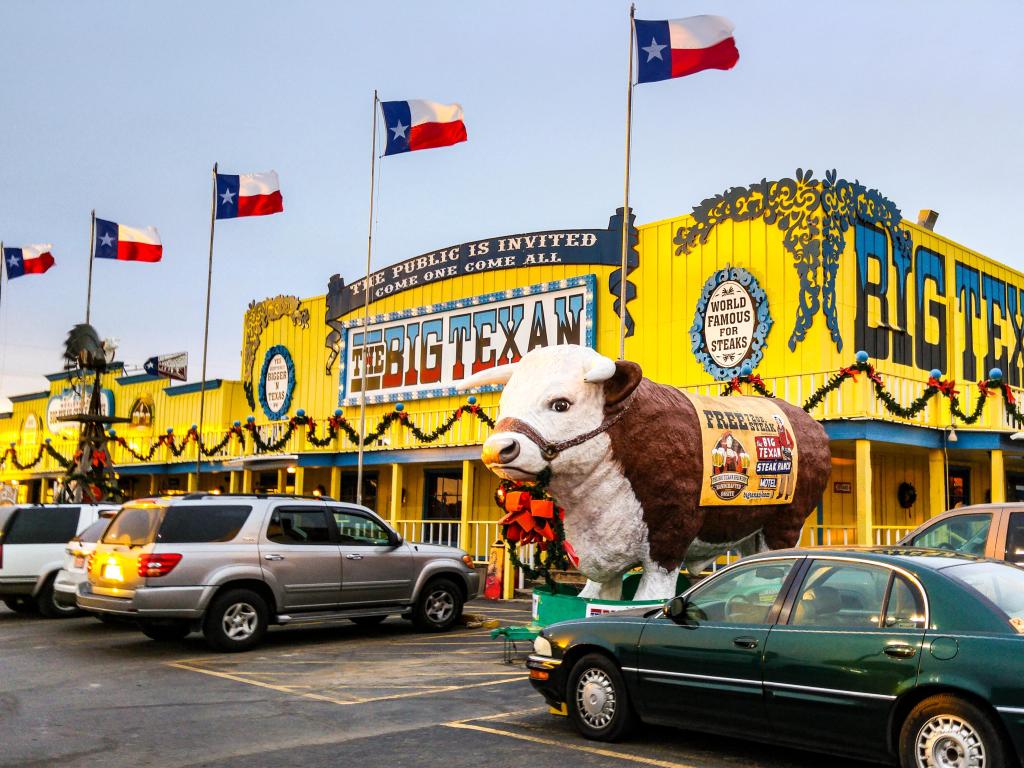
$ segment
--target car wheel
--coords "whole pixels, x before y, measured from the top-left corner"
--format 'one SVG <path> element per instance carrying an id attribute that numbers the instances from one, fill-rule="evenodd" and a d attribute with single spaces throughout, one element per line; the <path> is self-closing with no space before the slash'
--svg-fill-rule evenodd
<path id="1" fill-rule="evenodd" d="M 35 602 L 28 597 L 14 597 L 4 598 L 3 601 L 7 608 L 19 614 L 31 614 L 37 612 L 37 607 Z"/>
<path id="2" fill-rule="evenodd" d="M 461 592 L 455 583 L 448 579 L 438 578 L 425 585 L 414 607 L 412 621 L 419 630 L 436 632 L 447 630 L 461 618 L 463 601 Z"/>
<path id="3" fill-rule="evenodd" d="M 142 632 L 148 637 L 156 641 L 167 642 L 183 640 L 191 631 L 189 623 L 184 621 L 178 622 L 140 622 L 139 627 Z"/>
<path id="4" fill-rule="evenodd" d="M 899 754 L 901 768 L 1006 768 L 1007 755 L 1002 738 L 988 714 L 972 703 L 949 694 L 941 694 L 926 699 L 916 705 L 905 720 L 900 733 Z"/>
<path id="5" fill-rule="evenodd" d="M 56 596 L 54 588 L 54 582 L 55 576 L 51 576 L 42 587 L 36 597 L 36 603 L 39 613 L 46 618 L 68 618 L 81 615 L 81 611 L 75 606 L 65 606 L 56 602 Z"/>
<path id="6" fill-rule="evenodd" d="M 215 597 L 208 609 L 203 622 L 203 634 L 208 644 L 216 650 L 230 652 L 244 651 L 258 645 L 266 631 L 268 623 L 268 611 L 265 600 L 258 594 L 250 590 L 238 589 L 225 592 Z"/>
<path id="7" fill-rule="evenodd" d="M 569 716 L 577 730 L 586 738 L 601 741 L 615 741 L 627 733 L 634 724 L 634 716 L 621 672 L 615 662 L 602 654 L 588 654 L 579 660 L 573 667 L 569 675 L 566 694 Z"/>
<path id="8" fill-rule="evenodd" d="M 349 620 L 355 624 L 362 627 L 372 627 L 380 624 L 388 617 L 385 615 L 373 615 L 369 616 L 353 617 Z"/>

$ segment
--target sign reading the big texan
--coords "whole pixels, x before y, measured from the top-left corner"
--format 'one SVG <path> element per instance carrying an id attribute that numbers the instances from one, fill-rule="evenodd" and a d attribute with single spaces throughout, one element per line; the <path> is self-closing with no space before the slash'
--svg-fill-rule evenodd
<path id="1" fill-rule="evenodd" d="M 689 398 L 697 412 L 700 421 L 703 467 L 700 505 L 704 506 L 789 504 L 792 500 L 796 489 L 798 455 L 793 430 L 787 414 L 768 398 L 736 396 L 725 398 L 683 393 Z"/>
<path id="2" fill-rule="evenodd" d="M 370 318 L 369 332 L 363 332 L 362 318 L 345 321 L 339 347 L 341 358 L 339 405 L 358 404 L 361 390 L 365 385 L 367 402 L 372 403 L 453 395 L 459 382 L 476 373 L 498 365 L 515 362 L 533 348 L 561 344 L 594 345 L 594 275 L 587 275 Z"/>
<path id="3" fill-rule="evenodd" d="M 411 289 L 429 285 L 449 278 L 499 270 L 543 265 L 621 265 L 622 244 L 621 209 L 610 220 L 608 229 L 574 229 L 501 236 L 456 245 L 414 257 L 372 273 L 369 279 L 369 295 L 371 303 Z M 327 367 L 328 373 L 339 354 L 343 326 L 342 317 L 364 306 L 367 281 L 365 277 L 346 285 L 340 275 L 330 277 L 326 303 L 326 324 L 331 329 L 325 342 L 329 350 Z M 629 272 L 637 265 L 636 230 L 631 226 L 630 239 Z M 620 288 L 619 269 L 609 276 L 609 291 L 617 298 Z M 627 289 L 627 304 L 636 294 L 631 284 Z M 627 313 L 627 327 L 632 329 L 632 320 Z"/>

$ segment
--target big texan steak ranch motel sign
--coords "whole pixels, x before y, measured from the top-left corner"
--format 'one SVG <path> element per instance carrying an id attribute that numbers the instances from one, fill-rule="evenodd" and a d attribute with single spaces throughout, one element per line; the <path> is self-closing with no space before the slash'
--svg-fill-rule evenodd
<path id="1" fill-rule="evenodd" d="M 364 334 L 361 318 L 343 323 L 339 354 L 341 360 L 339 405 L 357 405 L 364 385 L 368 403 L 390 402 L 457 394 L 456 384 L 472 375 L 495 366 L 515 362 L 534 348 L 561 344 L 594 345 L 595 275 L 588 275 L 372 317 Z M 367 361 L 364 370 L 364 343 Z"/>

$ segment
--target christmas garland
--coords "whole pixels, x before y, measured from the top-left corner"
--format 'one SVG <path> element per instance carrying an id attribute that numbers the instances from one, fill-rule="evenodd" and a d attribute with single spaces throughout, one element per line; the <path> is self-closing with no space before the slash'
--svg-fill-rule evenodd
<path id="1" fill-rule="evenodd" d="M 530 579 L 543 578 L 553 593 L 557 589 L 551 570 L 565 570 L 571 565 L 578 565 L 578 560 L 570 544 L 566 541 L 563 522 L 564 510 L 558 506 L 548 492 L 547 487 L 550 477 L 550 469 L 545 469 L 534 483 L 516 482 L 502 479 L 495 493 L 495 501 L 504 514 L 500 522 L 510 562 Z M 518 545 L 536 543 L 532 566 L 520 559 L 517 552 Z"/>
<path id="2" fill-rule="evenodd" d="M 963 410 L 954 380 L 942 378 L 941 370 L 934 369 L 930 372 L 924 392 L 907 406 L 901 405 L 886 387 L 884 381 L 869 361 L 869 355 L 862 350 L 856 353 L 854 364 L 841 369 L 810 395 L 801 408 L 808 413 L 821 404 L 826 396 L 837 389 L 848 379 L 855 380 L 861 372 L 869 377 L 875 394 L 889 413 L 904 419 L 912 418 L 924 410 L 933 397 L 939 394 L 948 399 L 952 415 L 966 424 L 974 424 L 981 417 L 989 396 L 1001 392 L 1007 412 L 1015 425 L 1024 424 L 1024 412 L 1019 407 L 1010 387 L 1004 380 L 1000 369 L 993 368 L 986 379 L 978 380 L 979 395 L 972 408 Z M 747 384 L 763 396 L 774 397 L 768 390 L 760 376 L 753 374 L 749 365 L 744 364 L 739 375 L 726 383 L 721 394 L 725 397 L 742 391 L 742 385 Z"/>
<path id="3" fill-rule="evenodd" d="M 27 462 L 22 462 L 18 459 L 16 449 L 16 443 L 11 442 L 0 461 L 0 465 L 5 464 L 8 460 L 17 469 L 23 471 L 31 469 L 38 465 L 42 459 L 44 454 L 51 456 L 62 468 L 67 469 L 71 467 L 74 462 L 65 458 L 52 447 L 50 439 L 48 437 L 39 448 L 35 457 L 31 460 Z"/>

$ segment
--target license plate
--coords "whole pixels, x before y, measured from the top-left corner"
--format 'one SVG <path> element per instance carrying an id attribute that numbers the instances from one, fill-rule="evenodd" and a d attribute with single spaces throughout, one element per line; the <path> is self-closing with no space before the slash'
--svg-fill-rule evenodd
<path id="1" fill-rule="evenodd" d="M 74 567 L 77 569 L 83 569 L 85 562 L 85 558 L 81 556 L 76 556 L 74 560 Z"/>

